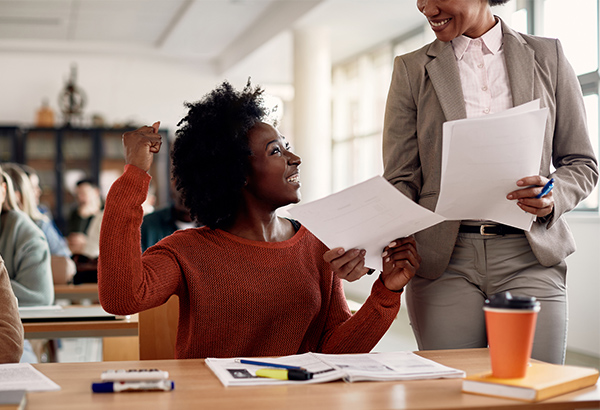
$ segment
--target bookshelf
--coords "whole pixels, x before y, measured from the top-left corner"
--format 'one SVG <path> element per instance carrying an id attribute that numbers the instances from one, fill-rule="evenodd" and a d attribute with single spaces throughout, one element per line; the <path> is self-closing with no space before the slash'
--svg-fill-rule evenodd
<path id="1" fill-rule="evenodd" d="M 132 129 L 128 128 L 111 129 L 107 128 L 24 128 L 13 126 L 0 127 L 0 161 L 26 164 L 34 168 L 39 174 L 42 191 L 41 202 L 51 209 L 58 227 L 64 231 L 66 219 L 75 202 L 71 190 L 77 181 L 83 178 L 91 178 L 99 183 L 104 197 L 111 183 L 122 174 L 125 163 L 122 142 L 122 134 Z M 169 203 L 169 158 L 170 144 L 167 130 L 161 129 L 163 145 L 150 170 L 156 190 L 157 206 L 163 206 Z"/>

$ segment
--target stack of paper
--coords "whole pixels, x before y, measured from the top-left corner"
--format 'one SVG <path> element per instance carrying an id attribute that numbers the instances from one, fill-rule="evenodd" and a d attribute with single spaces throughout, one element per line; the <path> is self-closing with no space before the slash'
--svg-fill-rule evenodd
<path id="1" fill-rule="evenodd" d="M 496 114 L 483 117 L 446 122 L 443 127 L 443 150 L 440 194 L 435 212 L 448 219 L 457 220 L 474 219 L 489 220 L 523 229 L 528 231 L 536 217 L 532 214 L 526 213 L 517 206 L 516 202 L 505 199 L 508 193 L 520 188 L 515 183 L 522 177 L 539 175 L 546 120 L 548 115 L 548 108 L 539 109 L 539 99 Z"/>
<path id="2" fill-rule="evenodd" d="M 337 380 L 344 380 L 349 382 L 360 381 L 382 381 L 450 378 L 460 378 L 465 376 L 463 371 L 451 368 L 422 357 L 410 352 L 388 352 L 384 353 L 354 354 L 326 354 L 310 353 L 267 359 L 259 358 L 260 361 L 291 366 L 299 366 L 314 374 L 313 378 L 309 380 L 296 381 L 272 379 L 256 376 L 256 371 L 267 366 L 240 363 L 240 358 L 207 358 L 205 362 L 220 380 L 224 386 L 261 385 L 309 383 L 319 383 Z"/>
<path id="3" fill-rule="evenodd" d="M 18 363 L 16 364 L 4 364 L 0 365 L 0 391 L 18 390 L 33 391 L 47 391 L 60 390 L 60 387 L 54 382 L 32 366 L 31 364 L 25 363 Z"/>
<path id="4" fill-rule="evenodd" d="M 353 248 L 366 250 L 366 267 L 382 270 L 382 250 L 393 240 L 411 235 L 444 220 L 442 216 L 438 215 L 419 205 L 404 195 L 382 177 L 377 176 L 325 198 L 291 208 L 287 211 L 292 217 L 297 219 L 325 244 L 331 248 L 342 247 L 348 250 Z"/>
<path id="5" fill-rule="evenodd" d="M 539 174 L 546 121 L 548 114 L 548 108 L 540 109 L 539 99 L 500 113 L 478 118 L 444 122 L 441 185 L 435 213 L 420 206 L 402 194 L 382 177 L 378 176 L 316 201 L 292 207 L 288 211 L 292 218 L 297 219 L 329 247 L 366 249 L 366 266 L 380 270 L 382 266 L 381 255 L 384 247 L 395 239 L 408 236 L 446 220 L 489 220 L 526 230 L 530 229 L 535 216 L 520 209 L 514 200 L 506 199 L 508 193 L 520 188 L 515 184 L 521 178 Z"/>

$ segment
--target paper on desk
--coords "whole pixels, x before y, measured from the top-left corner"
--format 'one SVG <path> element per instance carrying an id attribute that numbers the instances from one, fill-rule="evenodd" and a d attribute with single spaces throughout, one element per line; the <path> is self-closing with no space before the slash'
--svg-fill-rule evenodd
<path id="1" fill-rule="evenodd" d="M 289 380 L 270 379 L 256 376 L 256 371 L 267 366 L 241 363 L 238 358 L 205 358 L 205 363 L 214 373 L 225 386 L 261 385 L 306 384 L 320 383 L 338 380 L 344 380 L 349 382 L 362 381 L 418 380 L 427 379 L 452 378 L 461 378 L 465 376 L 464 371 L 448 367 L 410 352 L 394 352 L 358 354 L 336 354 L 306 353 L 274 358 L 247 358 L 253 360 L 301 367 L 314 374 L 312 379 L 299 381 Z"/>
<path id="2" fill-rule="evenodd" d="M 36 369 L 29 363 L 19 363 L 17 364 L 4 364 L 0 365 L 0 391 L 15 390 L 38 391 L 51 391 L 60 390 L 60 386 Z"/>
<path id="3" fill-rule="evenodd" d="M 443 128 L 443 150 L 440 194 L 435 212 L 449 219 L 457 220 L 470 219 L 490 220 L 528 230 L 535 219 L 534 215 L 526 213 L 517 206 L 515 201 L 506 200 L 506 194 L 518 188 L 515 181 L 526 176 L 537 175 L 540 167 L 546 119 L 548 114 L 548 108 L 539 109 L 539 99 L 500 113 L 484 117 L 445 122 Z"/>
<path id="4" fill-rule="evenodd" d="M 339 192 L 318 200 L 291 208 L 287 211 L 293 218 L 297 219 L 330 248 L 341 247 L 348 250 L 354 248 L 366 250 L 366 266 L 379 270 L 383 268 L 381 255 L 384 247 L 397 238 L 405 237 L 443 221 L 443 217 L 434 213 L 419 205 L 404 195 L 381 176 L 377 176 Z"/>

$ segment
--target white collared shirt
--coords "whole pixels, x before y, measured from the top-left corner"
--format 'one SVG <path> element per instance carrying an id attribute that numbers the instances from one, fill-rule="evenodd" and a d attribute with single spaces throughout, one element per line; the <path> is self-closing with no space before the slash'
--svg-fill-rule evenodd
<path id="1" fill-rule="evenodd" d="M 451 41 L 458 65 L 463 93 L 466 107 L 467 118 L 472 118 L 503 111 L 513 106 L 512 98 L 505 60 L 502 41 L 502 30 L 499 20 L 495 26 L 479 38 L 472 39 L 463 35 L 456 38 Z"/>

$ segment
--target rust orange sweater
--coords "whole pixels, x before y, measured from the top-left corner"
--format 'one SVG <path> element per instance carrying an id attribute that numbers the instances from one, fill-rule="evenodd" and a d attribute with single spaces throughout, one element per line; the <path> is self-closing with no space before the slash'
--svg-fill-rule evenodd
<path id="1" fill-rule="evenodd" d="M 371 295 L 357 313 L 351 315 L 345 299 L 341 282 L 332 272 L 322 257 L 327 248 L 303 226 L 290 240 L 274 243 L 247 240 L 217 229 L 199 228 L 178 231 L 162 240 L 141 255 L 140 230 L 143 215 L 141 205 L 147 193 L 150 175 L 135 166 L 126 166 L 124 174 L 113 184 L 107 197 L 100 238 L 100 252 L 98 277 L 100 301 L 105 310 L 114 314 L 131 314 L 163 304 L 173 293 L 180 297 L 180 312 L 176 348 L 176 358 L 277 356 L 308 352 L 343 353 L 369 352 L 389 328 L 399 309 L 400 295 L 389 290 L 378 280 L 374 283 Z"/>

